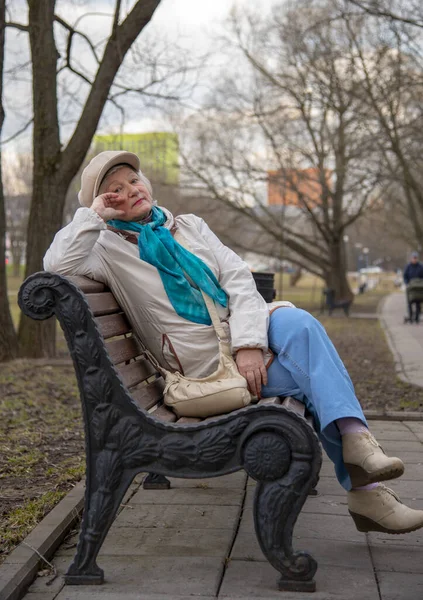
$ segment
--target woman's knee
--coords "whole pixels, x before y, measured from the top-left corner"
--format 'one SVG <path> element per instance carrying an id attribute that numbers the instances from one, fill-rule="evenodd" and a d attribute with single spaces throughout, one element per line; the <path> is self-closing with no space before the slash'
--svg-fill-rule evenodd
<path id="1" fill-rule="evenodd" d="M 308 329 L 320 328 L 322 327 L 320 323 L 315 317 L 305 310 L 298 308 L 289 308 L 281 307 L 272 313 L 270 321 L 270 326 L 280 327 L 286 331 L 288 327 L 292 328 L 294 331 L 298 331 Z"/>

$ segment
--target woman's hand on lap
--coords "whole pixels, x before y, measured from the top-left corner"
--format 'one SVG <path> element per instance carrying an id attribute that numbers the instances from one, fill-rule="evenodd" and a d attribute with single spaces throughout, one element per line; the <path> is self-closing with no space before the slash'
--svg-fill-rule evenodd
<path id="1" fill-rule="evenodd" d="M 264 362 L 262 350 L 257 348 L 243 348 L 237 351 L 236 360 L 237 366 L 240 373 L 247 381 L 249 390 L 251 394 L 260 398 L 261 396 L 261 386 L 267 384 L 267 371 Z"/>

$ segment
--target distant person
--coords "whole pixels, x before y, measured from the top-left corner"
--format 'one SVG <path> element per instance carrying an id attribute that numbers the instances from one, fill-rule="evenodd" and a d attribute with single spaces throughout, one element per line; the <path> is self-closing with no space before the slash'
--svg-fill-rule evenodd
<path id="1" fill-rule="evenodd" d="M 412 294 L 412 280 L 421 279 L 423 280 L 423 265 L 419 260 L 419 254 L 413 251 L 410 257 L 410 261 L 406 267 L 404 273 L 404 281 L 407 286 L 407 298 L 409 318 L 409 322 L 414 322 L 419 323 L 421 310 L 421 300 L 416 300 L 416 294 Z M 415 307 L 415 311 L 413 311 L 413 304 Z"/>

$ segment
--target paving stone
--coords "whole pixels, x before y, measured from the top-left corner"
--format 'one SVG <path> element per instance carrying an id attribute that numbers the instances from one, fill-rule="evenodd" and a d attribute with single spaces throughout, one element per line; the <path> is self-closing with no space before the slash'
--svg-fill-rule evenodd
<path id="1" fill-rule="evenodd" d="M 417 434 L 418 433 L 423 434 L 423 421 L 419 422 L 408 422 L 405 424 L 407 428 L 408 428 L 412 431 Z"/>
<path id="2" fill-rule="evenodd" d="M 408 425 L 408 426 L 420 442 L 423 442 L 423 423 L 421 422 L 410 422 L 406 424 Z"/>
<path id="3" fill-rule="evenodd" d="M 334 477 L 335 475 L 334 467 L 333 463 L 329 461 L 325 461 L 322 465 L 320 472 L 320 477 Z M 318 488 L 319 484 L 317 484 Z"/>
<path id="4" fill-rule="evenodd" d="M 192 600 L 192 595 L 199 595 L 203 600 L 214 598 L 221 575 L 223 558 L 187 558 L 179 559 L 136 556 L 131 562 L 124 556 L 100 556 L 97 563 L 105 570 L 105 583 L 100 586 L 65 586 L 63 576 L 70 564 L 69 557 L 55 557 L 54 562 L 58 575 L 49 588 L 48 584 L 49 577 L 36 578 L 24 600 L 50 600 L 48 594 L 53 594 L 53 598 L 60 600 L 147 600 Z"/>
<path id="5" fill-rule="evenodd" d="M 381 600 L 420 600 L 423 596 L 423 578 L 421 574 L 409 573 L 394 573 L 378 572 L 377 575 L 379 582 L 381 596 Z"/>
<path id="6" fill-rule="evenodd" d="M 185 487 L 194 488 L 200 488 L 204 487 L 209 488 L 243 488 L 247 479 L 247 475 L 244 469 L 231 474 L 212 478 L 190 479 L 184 479 L 168 477 L 168 478 L 171 483 L 171 488 L 187 488 Z"/>
<path id="7" fill-rule="evenodd" d="M 406 467 L 406 469 L 408 464 L 422 464 L 423 462 L 423 456 L 422 452 L 408 451 L 401 451 L 399 456 L 404 463 Z M 392 451 L 390 454 L 393 455 Z"/>
<path id="8" fill-rule="evenodd" d="M 388 442 L 394 441 L 395 442 L 419 442 L 416 436 L 412 431 L 400 429 L 387 430 L 383 428 L 373 428 L 371 423 L 369 423 L 370 430 L 379 443 L 385 448 Z"/>
<path id="9" fill-rule="evenodd" d="M 371 542 L 371 554 L 375 569 L 378 571 L 390 571 L 404 573 L 418 573 L 423 574 L 423 546 L 409 546 L 404 550 L 404 545 L 396 544 L 394 539 L 392 543 L 387 544 Z M 391 537 L 396 538 L 396 536 Z"/>
<path id="10" fill-rule="evenodd" d="M 213 505 L 190 505 L 188 510 L 184 507 L 180 505 L 158 506 L 150 505 L 130 504 L 123 509 L 115 521 L 114 527 L 119 528 L 153 528 L 204 529 L 208 528 L 215 529 L 227 529 L 232 530 L 237 524 L 239 513 L 239 506 L 228 506 L 223 509 L 219 506 Z"/>
<path id="11" fill-rule="evenodd" d="M 421 529 L 416 531 L 404 534 L 390 534 L 375 532 L 371 532 L 367 534 L 370 547 L 377 546 L 395 546 L 395 545 L 404 547 L 407 546 L 423 546 L 423 530 Z"/>
<path id="12" fill-rule="evenodd" d="M 122 505 L 126 504 L 138 490 L 140 487 L 142 480 L 141 481 L 133 482 L 132 483 L 129 487 L 122 501 Z"/>
<path id="13" fill-rule="evenodd" d="M 194 595 L 204 597 L 216 596 L 222 573 L 224 557 L 218 558 L 186 557 L 180 558 L 136 556 L 131 561 L 125 556 L 104 556 L 97 562 L 105 572 L 105 582 L 101 587 L 93 586 L 65 586 L 59 594 L 56 600 L 76 600 L 111 599 L 125 599 L 131 595 L 138 600 L 145 600 L 148 594 L 161 595 L 173 600 L 179 597 L 187 598 Z"/>
<path id="14" fill-rule="evenodd" d="M 423 444 L 415 439 L 411 441 L 403 441 L 387 440 L 383 442 L 383 448 L 385 452 L 389 455 L 398 455 L 401 459 L 401 453 L 406 452 L 420 452 L 423 461 Z"/>
<path id="15" fill-rule="evenodd" d="M 319 480 L 317 483 L 317 490 L 320 495 L 327 494 L 333 496 L 345 496 L 345 492 L 344 488 L 340 485 L 334 475 L 333 470 L 334 469 L 329 466 L 324 469 L 329 471 L 329 476 L 324 475 L 321 470 Z M 247 496 L 248 497 L 250 490 L 254 490 L 256 484 L 255 482 L 247 484 Z"/>
<path id="16" fill-rule="evenodd" d="M 339 485 L 340 495 L 321 494 L 318 486 L 318 496 L 308 496 L 308 497 L 302 509 L 302 513 L 325 514 L 341 515 L 345 516 L 348 515 L 347 508 L 347 496 Z M 249 488 L 247 491 L 244 507 L 244 512 L 253 510 L 255 492 L 253 488 Z"/>
<path id="17" fill-rule="evenodd" d="M 140 490 L 131 498 L 130 505 L 133 505 L 137 503 L 145 505 L 149 504 L 162 505 L 180 504 L 185 506 L 190 505 L 218 505 L 223 506 L 240 505 L 244 496 L 244 490 L 219 488 L 198 488 L 178 487 L 180 488 L 165 490 Z"/>
<path id="18" fill-rule="evenodd" d="M 317 488 L 320 495 L 345 495 L 345 491 L 343 487 L 342 487 L 334 476 L 329 477 L 321 476 L 317 485 Z"/>
<path id="19" fill-rule="evenodd" d="M 53 592 L 28 592 L 25 596 L 26 600 L 55 600 L 57 593 Z"/>
<path id="20" fill-rule="evenodd" d="M 423 482 L 423 463 L 409 463 L 405 465 L 405 471 L 400 480 L 403 481 L 409 480 L 412 481 L 419 481 Z M 422 490 L 423 492 L 423 485 Z M 386 484 L 389 485 L 389 483 Z"/>
<path id="21" fill-rule="evenodd" d="M 58 594 L 64 585 L 64 581 L 63 576 L 72 562 L 72 556 L 55 556 L 55 558 L 51 561 L 55 567 L 57 576 L 53 579 L 53 576 L 49 575 L 43 576 L 37 576 L 32 583 L 27 593 L 33 594 L 37 593 L 41 595 L 43 594 L 47 595 L 53 593 Z M 26 595 L 24 600 L 35 600 L 31 595 L 28 599 Z"/>
<path id="22" fill-rule="evenodd" d="M 423 510 L 423 486 L 421 481 L 416 481 L 404 479 L 402 477 L 397 479 L 384 482 L 387 486 L 396 492 L 401 496 L 401 499 L 421 499 L 421 507 Z"/>
<path id="23" fill-rule="evenodd" d="M 326 539 L 307 537 L 299 537 L 294 534 L 293 541 L 293 549 L 296 551 L 305 551 L 311 554 L 320 566 L 325 565 L 331 565 L 337 568 L 342 567 L 364 569 L 372 570 L 370 555 L 364 535 L 361 542 L 352 542 L 348 540 L 332 540 L 329 545 Z M 234 546 L 231 553 L 231 559 L 236 560 L 250 560 L 267 562 L 266 558 L 262 552 L 259 545 L 255 534 L 242 534 L 238 533 Z"/>
<path id="24" fill-rule="evenodd" d="M 373 419 L 368 421 L 368 424 L 371 431 L 381 431 L 379 430 L 386 431 L 401 431 L 408 432 L 409 430 L 407 424 L 404 422 L 396 421 L 374 420 Z"/>
<path id="25" fill-rule="evenodd" d="M 379 600 L 379 596 L 376 582 L 372 570 L 368 569 L 349 569 L 341 567 L 336 569 L 331 566 L 323 566 L 318 569 L 316 576 L 317 591 L 313 593 L 281 592 L 277 590 L 278 573 L 268 563 L 262 562 L 231 560 L 225 573 L 222 586 L 218 597 L 226 600 L 262 598 L 274 600 L 347 600 Z"/>
<path id="26" fill-rule="evenodd" d="M 104 584 L 103 586 L 87 588 L 86 586 L 78 586 L 74 587 L 66 586 L 59 595 L 55 597 L 55 600 L 193 600 L 194 596 L 190 595 L 158 594 L 142 594 L 142 596 L 137 592 L 130 592 L 110 591 L 105 590 Z M 216 600 L 216 596 L 202 595 L 196 597 L 202 600 Z M 30 597 L 28 600 L 32 600 Z"/>
<path id="27" fill-rule="evenodd" d="M 229 529 L 194 529 L 184 526 L 181 530 L 172 528 L 149 529 L 137 528 L 124 528 L 118 527 L 112 528 L 104 543 L 100 552 L 100 556 L 126 556 L 189 557 L 194 556 L 203 557 L 226 556 L 230 549 L 234 534 L 233 527 Z"/>
<path id="28" fill-rule="evenodd" d="M 302 512 L 299 516 L 296 524 L 294 528 L 294 534 L 297 539 L 304 538 L 319 538 L 329 540 L 343 540 L 347 539 L 352 542 L 362 542 L 364 538 L 364 534 L 357 531 L 353 522 L 350 516 L 327 515 L 325 514 L 316 515 Z M 246 512 L 243 516 L 239 530 L 239 534 L 252 534 L 254 531 L 253 514 Z"/>

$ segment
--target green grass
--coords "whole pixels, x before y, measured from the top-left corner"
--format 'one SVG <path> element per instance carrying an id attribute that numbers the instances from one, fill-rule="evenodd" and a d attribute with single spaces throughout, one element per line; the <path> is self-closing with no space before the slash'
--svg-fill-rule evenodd
<path id="1" fill-rule="evenodd" d="M 28 360 L 15 360 L 1 365 L 0 378 L 0 561 L 44 516 L 83 475 L 85 468 L 83 445 L 83 423 L 76 379 L 72 366 L 41 366 Z"/>
<path id="2" fill-rule="evenodd" d="M 287 300 L 299 307 L 314 313 L 320 311 L 322 300 L 322 291 L 325 285 L 322 279 L 310 274 L 303 275 L 295 287 L 289 286 L 290 278 L 289 274 L 275 274 L 275 287 L 277 294 L 276 300 Z M 352 312 L 375 312 L 380 301 L 385 295 L 395 290 L 391 275 L 382 274 L 379 286 L 362 294 L 355 295 L 352 307 Z M 350 284 L 352 289 L 357 288 L 357 282 L 354 277 L 350 277 Z"/>
<path id="3" fill-rule="evenodd" d="M 29 534 L 40 521 L 66 494 L 66 490 L 50 490 L 41 495 L 39 498 L 27 501 L 10 512 L 4 520 L 0 524 L 0 542 L 4 553 L 7 554 Z"/>
<path id="4" fill-rule="evenodd" d="M 7 286 L 8 296 L 11 314 L 13 322 L 16 329 L 18 326 L 21 313 L 20 309 L 17 302 L 17 297 L 19 289 L 23 281 L 24 277 L 24 268 L 25 267 L 21 266 L 21 273 L 19 277 L 13 276 L 12 265 L 7 265 Z"/>

